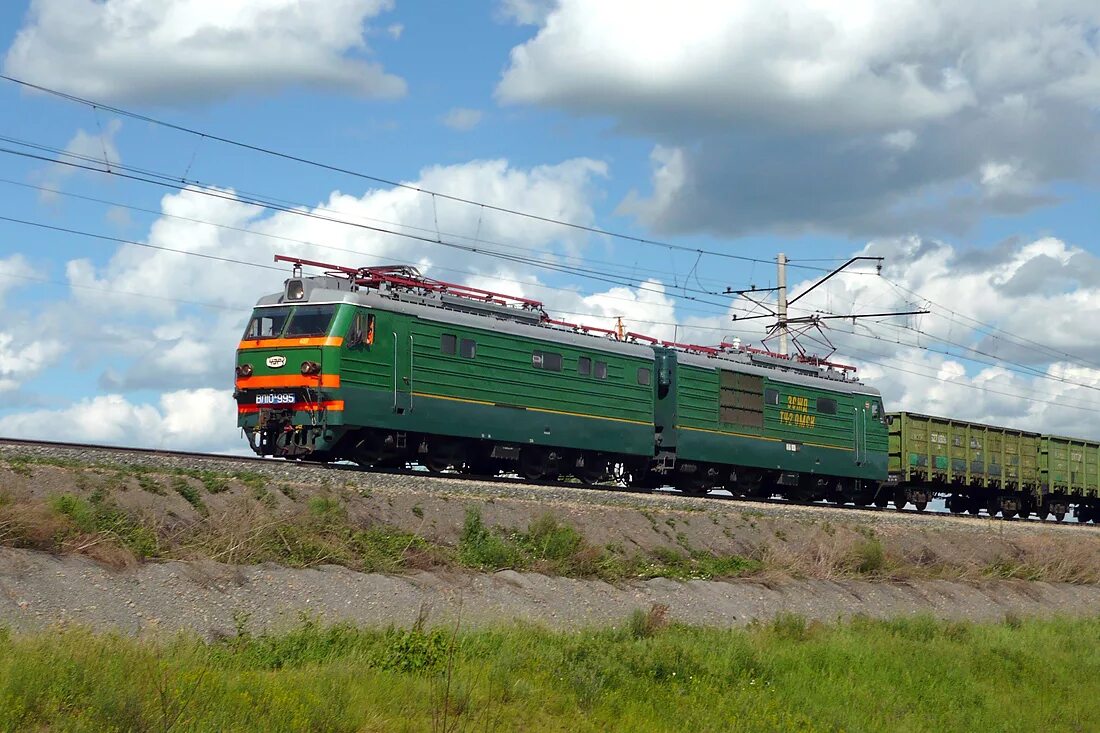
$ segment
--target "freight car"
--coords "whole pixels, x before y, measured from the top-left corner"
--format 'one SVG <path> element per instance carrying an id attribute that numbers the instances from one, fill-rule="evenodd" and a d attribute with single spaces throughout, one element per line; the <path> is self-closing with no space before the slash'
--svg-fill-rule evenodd
<path id="1" fill-rule="evenodd" d="M 570 475 L 586 483 L 616 479 L 638 487 L 671 485 L 694 495 L 720 488 L 751 497 L 779 493 L 796 499 L 871 502 L 926 500 L 917 486 L 912 494 L 883 491 L 888 459 L 886 418 L 878 392 L 830 367 L 803 364 L 744 349 L 687 346 L 551 320 L 538 302 L 427 279 L 408 266 L 351 269 L 280 256 L 296 266 L 282 291 L 259 300 L 238 349 L 235 392 L 239 422 L 256 454 L 325 462 L 346 460 L 372 466 L 422 465 L 431 471 L 454 470 L 476 475 L 514 473 L 535 481 Z M 323 267 L 325 276 L 301 277 L 302 265 Z"/>
<path id="2" fill-rule="evenodd" d="M 1075 504 L 1079 521 L 1100 520 L 1100 443 L 900 411 L 889 415 L 889 481 L 909 492 L 922 491 L 947 497 L 947 507 L 951 512 L 977 514 L 984 509 L 990 516 L 1027 517 L 1034 514 L 1041 518 L 1052 516 L 1061 521 Z"/>

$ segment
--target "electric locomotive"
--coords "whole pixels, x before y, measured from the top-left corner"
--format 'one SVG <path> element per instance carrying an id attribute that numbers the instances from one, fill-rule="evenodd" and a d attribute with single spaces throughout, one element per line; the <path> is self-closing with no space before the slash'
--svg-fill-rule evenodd
<path id="1" fill-rule="evenodd" d="M 517 474 L 534 481 L 570 476 L 587 483 L 616 479 L 637 486 L 671 485 L 694 495 L 718 488 L 752 496 L 779 493 L 799 499 L 870 502 L 898 498 L 895 487 L 887 487 L 887 425 L 879 392 L 829 365 L 808 364 L 733 345 L 712 348 L 664 342 L 640 335 L 552 320 L 537 301 L 434 280 L 407 266 L 347 268 L 279 255 L 296 268 L 282 290 L 258 301 L 238 349 L 236 372 L 238 421 L 256 454 L 320 462 L 344 460 L 371 466 L 402 466 L 415 462 L 433 471 L 454 470 L 477 475 Z M 325 275 L 302 277 L 302 266 L 323 267 Z M 928 500 L 919 492 L 901 496 L 902 502 Z"/>

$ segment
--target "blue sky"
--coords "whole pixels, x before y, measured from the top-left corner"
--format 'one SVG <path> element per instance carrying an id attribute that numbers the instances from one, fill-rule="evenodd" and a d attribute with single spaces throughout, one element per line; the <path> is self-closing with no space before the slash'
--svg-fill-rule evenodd
<path id="1" fill-rule="evenodd" d="M 827 4 L 789 0 L 732 4 L 507 0 L 473 3 L 433 3 L 398 0 L 252 0 L 227 6 L 207 0 L 33 0 L 0 7 L 3 71 L 9 76 L 194 129 L 459 197 L 684 247 L 765 260 L 755 263 L 585 233 L 430 197 L 245 150 L 0 82 L 1 147 L 61 161 L 79 155 L 216 187 L 221 199 L 2 152 L 0 216 L 264 265 L 280 250 L 353 265 L 408 260 L 434 275 L 536 296 L 566 318 L 604 326 L 620 314 L 634 330 L 708 344 L 734 336 L 759 342 L 762 321 L 738 327 L 728 317 L 753 305 L 695 291 L 773 284 L 777 251 L 814 268 L 864 252 L 887 257 L 882 278 L 866 270 L 837 278 L 804 305 L 833 312 L 927 307 L 929 316 L 835 327 L 838 358 L 858 364 L 891 405 L 1067 433 L 1100 435 L 1088 420 L 1100 400 L 1100 268 L 1096 243 L 1100 9 L 1090 2 L 932 2 Z M 282 283 L 278 272 L 0 221 L 0 434 L 227 450 L 239 449 L 230 398 L 232 351 L 251 302 Z M 596 278 L 483 257 L 289 214 L 260 211 L 231 199 L 248 193 L 355 221 L 380 221 L 585 269 Z M 797 290 L 821 273 L 795 267 L 790 277 Z"/>

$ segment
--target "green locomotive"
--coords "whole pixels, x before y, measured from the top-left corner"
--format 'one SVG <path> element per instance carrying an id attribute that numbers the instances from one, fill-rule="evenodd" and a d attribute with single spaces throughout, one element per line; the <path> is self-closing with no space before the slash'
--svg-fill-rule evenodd
<path id="1" fill-rule="evenodd" d="M 535 481 L 569 475 L 587 483 L 616 479 L 637 486 L 671 485 L 695 495 L 719 488 L 746 495 L 782 494 L 796 499 L 871 502 L 922 500 L 922 493 L 900 496 L 887 488 L 887 425 L 879 392 L 827 366 L 815 366 L 744 349 L 685 346 L 550 320 L 539 302 L 427 279 L 410 267 L 345 268 L 281 256 L 297 268 L 282 290 L 258 301 L 238 350 L 236 373 L 238 420 L 256 454 L 322 462 L 348 460 L 371 466 L 423 465 L 431 471 L 454 470 L 479 475 L 514 473 Z M 323 267 L 326 275 L 301 277 L 302 265 Z"/>

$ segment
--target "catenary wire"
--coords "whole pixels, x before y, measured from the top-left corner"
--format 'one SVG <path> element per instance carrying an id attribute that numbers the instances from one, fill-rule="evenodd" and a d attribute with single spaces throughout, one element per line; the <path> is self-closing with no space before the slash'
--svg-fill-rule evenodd
<path id="1" fill-rule="evenodd" d="M 206 132 L 114 106 L 98 102 L 6 75 L 0 73 L 0 79 L 75 103 L 198 137 L 202 140 L 209 140 L 293 162 L 385 185 L 468 205 L 599 235 L 670 250 L 681 251 L 752 262 L 773 262 L 729 253 L 657 240 L 563 220 L 449 194 L 329 164 L 258 145 Z M 809 270 L 828 271 L 824 268 L 798 266 Z"/>

